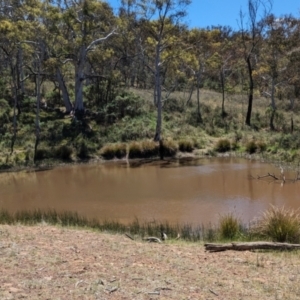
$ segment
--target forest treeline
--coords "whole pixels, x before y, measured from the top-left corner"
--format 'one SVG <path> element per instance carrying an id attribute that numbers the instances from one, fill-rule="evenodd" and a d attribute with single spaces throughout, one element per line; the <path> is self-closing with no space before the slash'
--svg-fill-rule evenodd
<path id="1" fill-rule="evenodd" d="M 98 124 L 108 125 L 126 117 L 138 116 L 143 100 L 129 92 L 130 88 L 152 91 L 153 107 L 156 113 L 153 140 L 161 142 L 164 107 L 172 105 L 172 94 L 178 92 L 184 93 L 187 107 L 194 96 L 196 100 L 193 109 L 195 125 L 204 123 L 203 113 L 206 104 L 201 101 L 200 90 L 207 89 L 221 93 L 220 116 L 226 119 L 226 95 L 242 94 L 247 96 L 247 108 L 243 117 L 246 126 L 252 126 L 253 110 L 257 96 L 268 99 L 268 128 L 276 131 L 275 121 L 280 101 L 288 101 L 291 113 L 299 100 L 300 90 L 300 19 L 292 15 L 276 16 L 272 14 L 272 1 L 248 0 L 248 9 L 237 16 L 239 27 L 235 30 L 227 26 L 212 26 L 208 28 L 189 28 L 185 18 L 190 0 L 122 0 L 118 11 L 114 12 L 108 2 L 96 0 L 3 0 L 0 5 L 0 115 L 2 147 L 9 147 L 11 155 L 18 140 L 23 133 L 20 126 L 30 119 L 34 127 L 27 130 L 35 135 L 34 157 L 43 138 L 41 130 L 44 110 L 73 115 L 72 123 L 80 122 L 83 127 L 88 125 L 84 122 L 85 116 L 96 116 Z M 84 152 L 82 142 L 79 147 Z"/>

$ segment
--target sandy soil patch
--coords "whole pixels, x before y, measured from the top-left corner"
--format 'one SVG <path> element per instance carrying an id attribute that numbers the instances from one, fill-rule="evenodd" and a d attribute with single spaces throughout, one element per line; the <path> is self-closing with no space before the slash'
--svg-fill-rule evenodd
<path id="1" fill-rule="evenodd" d="M 174 242 L 168 241 L 162 244 L 149 243 L 141 241 L 133 241 L 123 235 L 117 235 L 102 233 L 81 229 L 71 229 L 44 225 L 28 227 L 24 226 L 10 226 L 0 225 L 0 299 L 223 299 L 300 299 L 300 259 L 299 252 L 288 253 L 258 252 L 236 252 L 206 253 L 202 244 Z"/>

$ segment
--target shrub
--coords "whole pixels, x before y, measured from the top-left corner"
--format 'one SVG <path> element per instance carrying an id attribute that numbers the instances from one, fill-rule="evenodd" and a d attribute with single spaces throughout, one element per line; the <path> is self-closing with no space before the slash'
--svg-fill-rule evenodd
<path id="1" fill-rule="evenodd" d="M 58 147 L 57 147 L 55 151 L 55 156 L 60 159 L 65 160 L 70 160 L 73 153 L 73 148 L 67 145 L 62 145 Z"/>
<path id="2" fill-rule="evenodd" d="M 239 147 L 240 147 L 238 142 L 235 141 L 231 143 L 231 149 L 234 150 L 234 151 L 239 149 Z"/>
<path id="3" fill-rule="evenodd" d="M 37 149 L 35 153 L 35 160 L 40 160 L 44 159 L 49 158 L 51 157 L 51 153 L 48 149 L 42 148 L 38 149 Z"/>
<path id="4" fill-rule="evenodd" d="M 258 148 L 256 143 L 254 142 L 256 141 L 249 141 L 248 143 L 247 141 L 246 148 L 246 152 L 249 152 L 247 153 L 252 154 L 256 152 L 257 148 Z"/>
<path id="5" fill-rule="evenodd" d="M 215 151 L 223 153 L 229 151 L 230 151 L 231 147 L 230 142 L 228 139 L 219 139 L 215 147 Z"/>
<path id="6" fill-rule="evenodd" d="M 164 104 L 164 110 L 167 112 L 178 112 L 183 113 L 184 111 L 185 105 L 183 100 L 174 98 L 169 98 Z"/>
<path id="7" fill-rule="evenodd" d="M 261 141 L 259 141 L 255 144 L 257 145 L 257 149 L 259 152 L 263 152 L 266 151 L 267 147 L 266 143 Z"/>
<path id="8" fill-rule="evenodd" d="M 299 212 L 292 209 L 287 209 L 283 207 L 280 208 L 272 206 L 268 211 L 263 214 L 262 218 L 258 220 L 252 228 L 252 233 L 257 236 L 270 239 L 275 242 L 283 242 L 300 243 L 300 217 Z"/>
<path id="9" fill-rule="evenodd" d="M 193 141 L 189 140 L 179 140 L 178 145 L 180 151 L 185 152 L 192 152 L 194 148 L 194 144 Z"/>
<path id="10" fill-rule="evenodd" d="M 235 217 L 232 213 L 228 213 L 228 214 L 220 216 L 219 222 L 219 226 L 220 234 L 221 238 L 225 239 L 229 239 L 231 240 L 235 238 L 239 232 L 240 230 L 240 224 L 239 219 Z"/>
<path id="11" fill-rule="evenodd" d="M 77 152 L 77 156 L 82 159 L 85 159 L 89 158 L 89 150 L 87 144 L 84 140 L 82 140 L 79 146 L 79 148 Z"/>
<path id="12" fill-rule="evenodd" d="M 9 114 L 10 110 L 9 103 L 4 99 L 0 99 L 0 124 L 5 125 L 3 124 L 9 122 Z"/>

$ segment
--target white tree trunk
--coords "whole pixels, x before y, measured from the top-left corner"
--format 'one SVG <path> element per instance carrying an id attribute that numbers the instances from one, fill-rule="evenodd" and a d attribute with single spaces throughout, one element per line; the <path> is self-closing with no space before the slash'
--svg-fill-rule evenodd
<path id="1" fill-rule="evenodd" d="M 56 75 L 60 90 L 62 91 L 62 94 L 63 100 L 66 110 L 67 113 L 71 112 L 73 108 L 72 104 L 70 100 L 68 92 L 64 81 L 63 76 L 60 70 L 61 69 L 57 69 Z"/>
<path id="2" fill-rule="evenodd" d="M 75 111 L 84 111 L 83 97 L 83 93 L 84 73 L 84 67 L 86 59 L 87 52 L 85 46 L 83 45 L 80 50 L 79 55 L 78 61 L 76 62 L 75 69 Z"/>

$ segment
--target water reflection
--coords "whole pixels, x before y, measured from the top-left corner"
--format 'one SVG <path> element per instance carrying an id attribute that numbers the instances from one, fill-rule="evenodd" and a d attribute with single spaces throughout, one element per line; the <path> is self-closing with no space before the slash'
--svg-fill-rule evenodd
<path id="1" fill-rule="evenodd" d="M 269 207 L 269 204 L 298 208 L 299 183 L 281 185 L 259 180 L 254 180 L 250 177 L 279 171 L 273 166 L 253 161 L 234 158 L 194 159 L 189 158 L 178 160 L 170 159 L 162 162 L 155 160 L 124 162 L 118 162 L 90 165 L 69 166 L 42 172 L 18 173 L 6 173 L 0 174 L 0 206 L 12 212 L 23 209 L 55 209 L 59 211 L 69 210 L 76 211 L 85 216 L 103 219 L 117 220 L 125 223 L 130 222 L 135 218 L 143 221 L 156 220 L 173 222 L 198 224 L 211 222 L 215 222 L 220 214 L 233 212 L 247 222 Z"/>

